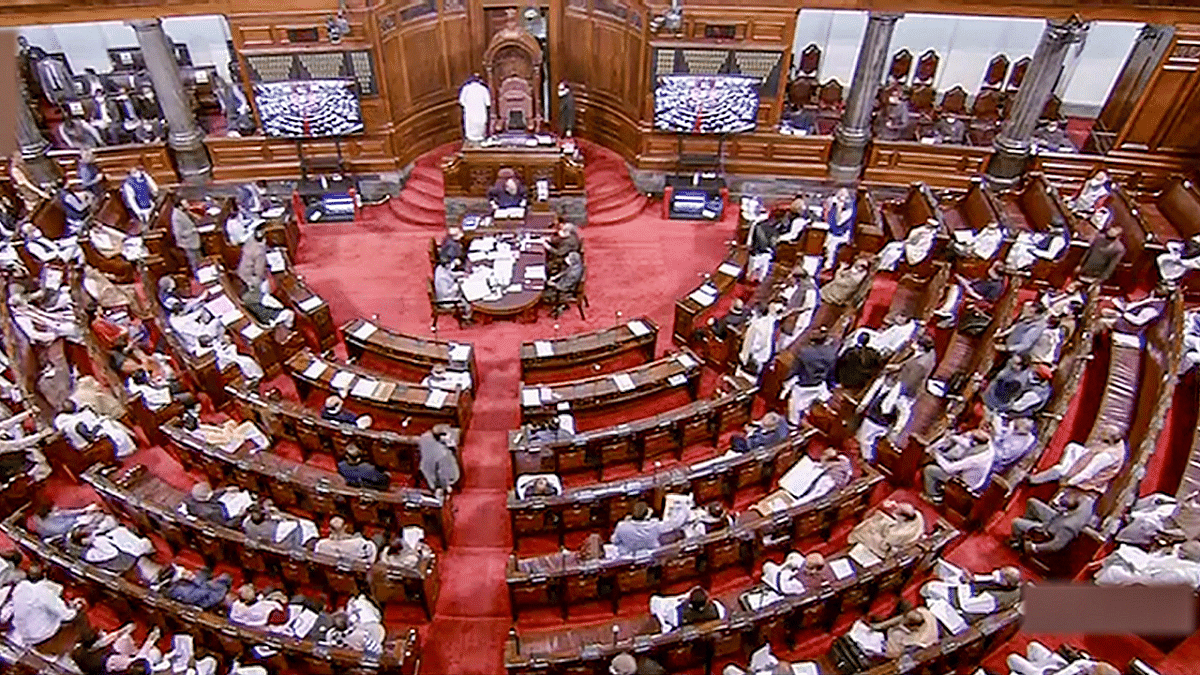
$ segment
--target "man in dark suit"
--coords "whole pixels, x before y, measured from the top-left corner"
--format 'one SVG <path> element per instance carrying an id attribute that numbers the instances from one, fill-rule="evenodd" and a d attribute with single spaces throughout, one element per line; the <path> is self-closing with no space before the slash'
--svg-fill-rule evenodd
<path id="1" fill-rule="evenodd" d="M 372 464 L 366 461 L 362 451 L 354 444 L 349 444 L 345 450 L 345 456 L 337 464 L 338 473 L 344 478 L 350 487 L 363 487 L 383 491 L 388 489 L 390 485 L 390 476 Z"/>
<path id="2" fill-rule="evenodd" d="M 545 302 L 552 306 L 551 315 L 556 319 L 566 308 L 564 303 L 566 297 L 576 292 L 584 276 L 584 268 L 580 254 L 576 252 L 570 252 L 566 257 L 566 266 L 547 281 L 544 293 Z"/>
<path id="3" fill-rule="evenodd" d="M 1065 548 L 1082 530 L 1094 513 L 1097 498 L 1086 492 L 1069 488 L 1060 490 L 1048 505 L 1035 498 L 1027 500 L 1025 514 L 1012 521 L 1012 535 L 1008 542 L 1010 546 L 1029 553 L 1056 552 Z"/>

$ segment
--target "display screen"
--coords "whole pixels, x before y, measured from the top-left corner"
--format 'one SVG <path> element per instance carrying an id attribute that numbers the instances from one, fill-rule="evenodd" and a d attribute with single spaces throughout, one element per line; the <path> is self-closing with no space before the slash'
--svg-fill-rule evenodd
<path id="1" fill-rule="evenodd" d="M 760 78 L 728 75 L 668 75 L 659 78 L 655 91 L 655 128 L 661 131 L 701 134 L 727 134 L 751 131 L 755 128 L 759 105 L 757 89 Z"/>
<path id="2" fill-rule="evenodd" d="M 364 129 L 361 108 L 354 81 L 347 79 L 312 79 L 253 84 L 263 132 L 269 136 L 296 137 L 319 137 L 342 136 L 362 133 Z"/>

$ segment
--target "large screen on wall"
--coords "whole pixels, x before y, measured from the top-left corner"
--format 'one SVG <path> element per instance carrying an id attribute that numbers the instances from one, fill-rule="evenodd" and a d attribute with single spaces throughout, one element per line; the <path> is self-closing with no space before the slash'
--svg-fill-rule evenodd
<path id="1" fill-rule="evenodd" d="M 706 134 L 727 134 L 751 131 L 755 128 L 759 105 L 758 78 L 732 75 L 667 75 L 659 78 L 654 94 L 655 110 L 654 124 L 657 130 L 681 133 Z"/>
<path id="2" fill-rule="evenodd" d="M 361 108 L 354 79 L 310 79 L 253 84 L 263 132 L 268 136 L 291 137 L 320 137 L 343 136 L 361 133 L 364 129 Z"/>

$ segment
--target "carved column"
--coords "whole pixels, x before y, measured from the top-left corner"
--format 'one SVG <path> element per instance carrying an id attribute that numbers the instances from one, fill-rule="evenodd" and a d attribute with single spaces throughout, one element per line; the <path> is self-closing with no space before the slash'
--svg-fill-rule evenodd
<path id="1" fill-rule="evenodd" d="M 20 98 L 17 106 L 17 142 L 20 153 L 30 173 L 30 177 L 40 185 L 48 185 L 57 182 L 61 177 L 59 166 L 45 154 L 50 145 L 39 129 L 22 91 L 18 91 Z"/>
<path id="2" fill-rule="evenodd" d="M 203 136 L 192 111 L 175 58 L 173 48 L 162 28 L 160 18 L 132 20 L 128 23 L 135 31 L 154 90 L 168 127 L 167 143 L 174 153 L 176 167 L 181 179 L 187 182 L 207 180 L 211 175 L 212 169 L 210 157 L 203 143 Z"/>
<path id="3" fill-rule="evenodd" d="M 834 132 L 835 137 L 831 152 L 829 170 L 831 178 L 839 182 L 850 182 L 856 180 L 862 168 L 865 150 L 870 134 L 870 124 L 873 107 L 887 64 L 888 50 L 896 22 L 904 14 L 871 12 L 861 46 L 842 118 Z"/>
<path id="4" fill-rule="evenodd" d="M 988 165 L 987 174 L 990 181 L 1000 185 L 1011 185 L 1023 173 L 1029 154 L 1031 136 L 1063 68 L 1064 60 L 1070 46 L 1083 38 L 1090 26 L 1076 17 L 1065 20 L 1048 20 L 1016 98 L 995 141 L 995 152 Z"/>

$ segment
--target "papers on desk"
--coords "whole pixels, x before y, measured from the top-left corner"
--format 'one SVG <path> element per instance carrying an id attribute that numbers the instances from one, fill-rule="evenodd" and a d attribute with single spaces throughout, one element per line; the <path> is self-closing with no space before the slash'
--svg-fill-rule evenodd
<path id="1" fill-rule="evenodd" d="M 682 386 L 687 383 L 687 379 L 685 375 L 677 373 L 671 376 L 666 380 L 668 384 L 673 387 Z"/>
<path id="2" fill-rule="evenodd" d="M 960 634 L 966 630 L 968 626 L 963 617 L 956 612 L 953 607 L 943 600 L 935 599 L 927 602 L 927 607 L 929 610 L 947 630 L 956 635 Z"/>
<path id="3" fill-rule="evenodd" d="M 749 610 L 756 611 L 783 600 L 784 596 L 778 593 L 772 589 L 764 586 L 764 587 L 753 589 L 746 592 L 740 597 L 742 601 Z"/>
<path id="4" fill-rule="evenodd" d="M 367 398 L 372 398 L 379 382 L 373 379 L 360 377 L 354 384 L 351 390 L 351 394 L 355 396 Z"/>
<path id="5" fill-rule="evenodd" d="M 351 335 L 356 338 L 361 340 L 365 340 L 378 331 L 378 327 L 371 323 L 367 322 L 362 322 L 357 328 L 351 331 Z"/>
<path id="6" fill-rule="evenodd" d="M 641 320 L 636 320 L 628 322 L 627 326 L 631 332 L 636 337 L 640 337 L 649 334 L 651 331 L 649 327 Z"/>
<path id="7" fill-rule="evenodd" d="M 431 389 L 425 402 L 425 406 L 430 408 L 439 409 L 443 407 L 450 393 L 439 389 Z"/>
<path id="8" fill-rule="evenodd" d="M 542 358 L 552 356 L 554 352 L 552 343 L 548 341 L 540 340 L 534 342 L 535 352 L 537 357 Z"/>
<path id="9" fill-rule="evenodd" d="M 969 244 L 973 242 L 975 238 L 975 232 L 968 229 L 960 229 L 953 232 L 954 239 L 961 244 Z"/>
<path id="10" fill-rule="evenodd" d="M 839 558 L 829 563 L 830 568 L 836 579 L 840 580 L 848 578 L 854 575 L 853 567 L 851 565 L 845 558 Z"/>
<path id="11" fill-rule="evenodd" d="M 684 353 L 680 353 L 676 359 L 681 366 L 689 370 L 699 365 L 689 354 Z"/>
<path id="12" fill-rule="evenodd" d="M 486 236 L 484 237 L 479 237 L 472 240 L 469 246 L 469 251 L 477 251 L 488 252 L 494 249 L 496 244 L 496 238 L 491 236 Z"/>
<path id="13" fill-rule="evenodd" d="M 553 401 L 555 397 L 551 388 L 546 386 L 541 386 L 538 388 L 540 400 L 543 403 L 549 403 Z"/>
<path id="14" fill-rule="evenodd" d="M 330 386 L 335 389 L 342 389 L 350 386 L 354 381 L 356 377 L 353 373 L 346 371 L 339 371 L 330 379 Z"/>
<path id="15" fill-rule="evenodd" d="M 277 218 L 283 215 L 285 211 L 285 206 L 279 205 L 262 211 L 261 216 L 267 219 Z"/>
<path id="16" fill-rule="evenodd" d="M 473 263 L 477 263 L 488 259 L 488 253 L 484 251 L 470 251 L 467 255 L 469 262 Z"/>
<path id="17" fill-rule="evenodd" d="M 546 145 L 552 145 L 555 143 L 555 139 L 553 136 L 546 134 L 538 134 L 534 136 L 535 141 L 539 144 Z"/>
<path id="18" fill-rule="evenodd" d="M 297 303 L 297 307 L 304 312 L 310 312 L 315 310 L 320 307 L 323 301 L 319 296 L 313 295 Z"/>
<path id="19" fill-rule="evenodd" d="M 718 295 L 718 290 L 710 283 L 706 283 L 694 291 L 688 296 L 692 301 L 704 307 L 706 307 L 715 303 Z"/>
<path id="20" fill-rule="evenodd" d="M 225 294 L 220 294 L 215 297 L 204 305 L 214 316 L 220 317 L 237 310 L 231 301 Z"/>
<path id="21" fill-rule="evenodd" d="M 802 662 L 792 662 L 791 667 L 792 675 L 820 675 L 820 671 L 816 663 L 809 661 Z"/>
<path id="22" fill-rule="evenodd" d="M 242 329 L 241 333 L 246 339 L 252 341 L 263 335 L 264 331 L 255 324 L 249 323 Z"/>
<path id="23" fill-rule="evenodd" d="M 272 273 L 282 272 L 286 267 L 286 262 L 281 251 L 277 249 L 267 251 L 266 258 L 267 266 Z"/>
<path id="24" fill-rule="evenodd" d="M 533 265 L 525 267 L 524 278 L 527 280 L 546 280 L 546 270 L 544 265 Z"/>
<path id="25" fill-rule="evenodd" d="M 664 496 L 663 517 L 663 521 L 667 521 L 676 522 L 685 520 L 687 515 L 690 514 L 695 505 L 693 494 L 687 494 L 669 493 Z"/>
<path id="26" fill-rule="evenodd" d="M 487 297 L 492 293 L 488 281 L 488 272 L 481 274 L 474 274 L 464 279 L 461 285 L 461 289 L 464 297 L 468 302 L 474 302 Z"/>
<path id="27" fill-rule="evenodd" d="M 515 206 L 514 207 L 495 209 L 493 213 L 494 218 L 498 220 L 507 219 L 523 219 L 525 216 L 525 207 Z"/>
<path id="28" fill-rule="evenodd" d="M 448 357 L 450 361 L 466 362 L 470 357 L 472 345 L 468 344 L 450 343 Z"/>
<path id="29" fill-rule="evenodd" d="M 619 373 L 612 376 L 612 378 L 619 391 L 626 392 L 635 389 L 636 387 L 631 377 L 626 373 Z"/>
<path id="30" fill-rule="evenodd" d="M 718 273 L 733 277 L 737 277 L 741 274 L 742 268 L 735 263 L 726 261 L 718 269 Z"/>
<path id="31" fill-rule="evenodd" d="M 498 257 L 494 263 L 494 275 L 500 286 L 508 287 L 512 280 L 515 261 L 511 258 L 504 258 Z"/>
<path id="32" fill-rule="evenodd" d="M 199 282 L 204 285 L 208 285 L 217 281 L 218 277 L 218 272 L 216 266 L 212 265 L 208 265 L 196 271 L 196 276 Z"/>
<path id="33" fill-rule="evenodd" d="M 508 294 L 517 293 L 521 292 L 522 288 L 522 284 L 518 283 L 514 283 L 505 287 L 504 292 Z"/>
<path id="34" fill-rule="evenodd" d="M 878 564 L 882 561 L 875 553 L 860 543 L 853 546 L 849 552 L 848 556 L 861 566 L 859 567 L 869 567 Z"/>
<path id="35" fill-rule="evenodd" d="M 803 455 L 783 476 L 779 481 L 779 487 L 796 496 L 801 496 L 807 493 L 811 486 L 820 476 L 822 472 L 808 455 Z"/>
<path id="36" fill-rule="evenodd" d="M 329 367 L 324 361 L 313 360 L 303 372 L 302 374 L 304 378 L 316 380 L 321 377 Z"/>
<path id="37" fill-rule="evenodd" d="M 526 388 L 522 390 L 522 405 L 526 407 L 535 407 L 540 406 L 541 402 L 538 388 Z"/>

